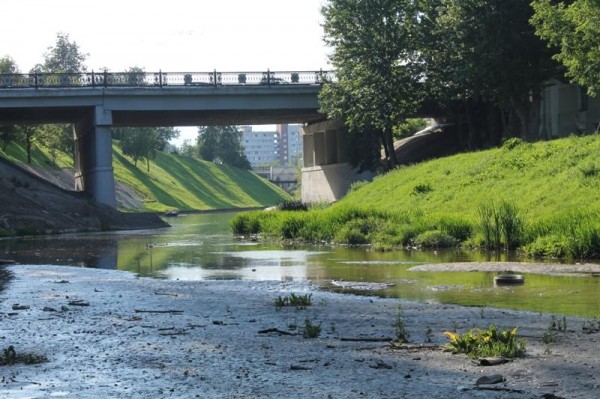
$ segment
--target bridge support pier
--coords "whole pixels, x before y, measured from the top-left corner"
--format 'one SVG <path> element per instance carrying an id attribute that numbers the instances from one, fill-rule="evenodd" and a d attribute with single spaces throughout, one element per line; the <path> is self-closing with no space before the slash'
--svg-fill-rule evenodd
<path id="1" fill-rule="evenodd" d="M 111 135 L 112 113 L 98 106 L 75 125 L 75 166 L 76 170 L 75 179 L 75 189 L 89 194 L 96 202 L 116 208 L 115 186 L 112 162 L 112 139 Z"/>
<path id="2" fill-rule="evenodd" d="M 343 122 L 336 120 L 329 120 L 306 126 L 302 131 L 303 139 L 303 150 L 304 166 L 302 170 L 302 177 L 301 192 L 303 202 L 310 203 L 323 201 L 328 202 L 334 202 L 342 198 L 347 192 L 353 182 L 361 180 L 371 180 L 373 175 L 369 172 L 364 172 L 360 174 L 348 163 L 343 144 L 343 140 L 346 130 Z"/>

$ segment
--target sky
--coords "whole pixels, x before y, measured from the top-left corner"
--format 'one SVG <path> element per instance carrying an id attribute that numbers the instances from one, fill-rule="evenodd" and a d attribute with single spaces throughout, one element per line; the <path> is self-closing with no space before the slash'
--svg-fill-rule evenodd
<path id="1" fill-rule="evenodd" d="M 0 57 L 8 55 L 14 59 L 22 72 L 28 72 L 35 64 L 42 63 L 48 48 L 55 45 L 57 32 L 66 33 L 88 57 L 85 63 L 89 70 L 122 71 L 131 67 L 139 67 L 148 72 L 202 72 L 215 70 L 225 72 L 250 71 L 303 71 L 330 69 L 327 56 L 328 50 L 323 42 L 322 17 L 319 11 L 326 0 L 171 0 L 162 2 L 143 0 L 105 0 L 92 2 L 77 0 L 9 0 L 2 3 L 3 18 L 0 27 Z M 186 138 L 195 138 L 195 128 L 178 128 L 184 133 L 177 143 Z"/>

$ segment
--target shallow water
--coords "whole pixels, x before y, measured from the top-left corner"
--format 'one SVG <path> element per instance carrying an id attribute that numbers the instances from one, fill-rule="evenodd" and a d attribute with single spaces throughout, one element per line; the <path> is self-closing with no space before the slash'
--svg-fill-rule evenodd
<path id="1" fill-rule="evenodd" d="M 0 240 L 0 258 L 13 259 L 23 264 L 52 264 L 125 270 L 152 277 L 185 280 L 217 279 L 294 280 L 310 280 L 328 289 L 349 291 L 353 293 L 394 297 L 430 302 L 463 304 L 473 306 L 492 306 L 588 317 L 600 316 L 600 278 L 591 276 L 567 277 L 526 274 L 524 286 L 495 287 L 493 280 L 496 273 L 484 272 L 415 272 L 408 270 L 413 266 L 426 263 L 477 261 L 506 261 L 523 260 L 504 255 L 493 255 L 472 251 L 402 251 L 383 253 L 351 248 L 309 247 L 289 247 L 237 240 L 230 234 L 229 221 L 235 213 L 208 213 L 181 216 L 167 220 L 173 227 L 159 230 L 94 234 L 82 234 L 53 237 L 10 239 Z M 355 290 L 332 285 L 332 281 L 385 283 L 380 290 L 363 290 L 364 285 Z"/>

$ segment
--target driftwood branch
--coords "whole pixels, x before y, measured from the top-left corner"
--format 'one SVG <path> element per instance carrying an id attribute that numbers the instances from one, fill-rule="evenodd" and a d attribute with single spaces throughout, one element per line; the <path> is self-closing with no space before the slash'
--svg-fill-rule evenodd
<path id="1" fill-rule="evenodd" d="M 288 335 L 292 336 L 297 334 L 287 331 L 276 328 L 268 328 L 266 329 L 265 329 L 258 331 L 259 334 L 276 333 L 283 335 Z"/>
<path id="2" fill-rule="evenodd" d="M 135 312 L 138 313 L 146 313 L 165 314 L 181 314 L 184 312 L 181 310 L 149 310 L 135 309 Z"/>
<path id="3" fill-rule="evenodd" d="M 341 341 L 352 342 L 386 342 L 393 341 L 393 338 L 388 337 L 378 338 L 361 338 L 344 337 L 340 338 Z"/>

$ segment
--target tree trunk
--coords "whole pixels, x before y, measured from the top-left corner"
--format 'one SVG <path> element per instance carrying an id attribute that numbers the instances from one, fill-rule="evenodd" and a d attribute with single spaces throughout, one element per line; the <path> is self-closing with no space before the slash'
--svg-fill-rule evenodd
<path id="1" fill-rule="evenodd" d="M 31 134 L 32 133 L 28 132 L 26 134 L 26 143 L 27 159 L 27 163 L 30 164 L 31 164 L 31 149 L 32 145 L 31 140 L 32 142 Z"/>
<path id="2" fill-rule="evenodd" d="M 398 164 L 398 159 L 397 161 L 396 153 L 394 147 L 393 133 L 391 127 L 390 129 L 386 129 L 385 133 L 384 131 L 387 146 L 388 146 L 389 159 L 390 167 L 391 169 L 395 168 Z"/>
<path id="3" fill-rule="evenodd" d="M 513 97 L 510 98 L 511 106 L 519 119 L 520 125 L 521 136 L 524 140 L 531 141 L 535 141 L 539 138 L 538 134 L 540 121 L 540 106 L 541 96 L 539 92 L 532 93 L 532 99 L 530 102 L 529 98 L 521 99 Z"/>
<path id="4" fill-rule="evenodd" d="M 147 172 L 150 172 L 150 167 L 149 158 L 146 158 L 147 168 Z"/>

